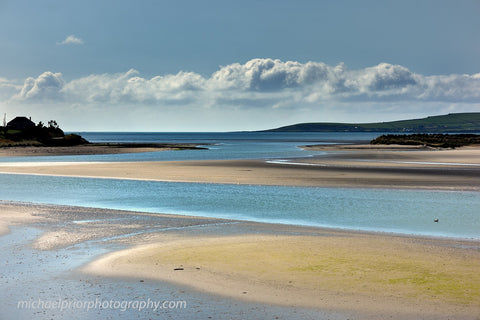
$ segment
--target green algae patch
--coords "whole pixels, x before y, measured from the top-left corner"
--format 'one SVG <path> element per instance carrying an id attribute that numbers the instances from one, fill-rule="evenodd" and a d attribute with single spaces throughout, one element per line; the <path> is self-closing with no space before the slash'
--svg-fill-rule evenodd
<path id="1" fill-rule="evenodd" d="M 404 237 L 394 237 L 355 234 L 346 237 L 330 236 L 281 236 L 263 235 L 229 236 L 186 241 L 150 248 L 134 256 L 129 256 L 129 263 L 141 265 L 150 264 L 175 267 L 180 266 L 186 270 L 200 270 L 192 280 L 201 279 L 202 274 L 230 280 L 235 279 L 241 282 L 256 282 L 276 288 L 292 288 L 315 294 L 328 292 L 375 297 L 386 297 L 397 299 L 474 306 L 480 306 L 480 244 L 475 243 L 471 248 L 462 248 L 440 240 L 413 239 Z"/>

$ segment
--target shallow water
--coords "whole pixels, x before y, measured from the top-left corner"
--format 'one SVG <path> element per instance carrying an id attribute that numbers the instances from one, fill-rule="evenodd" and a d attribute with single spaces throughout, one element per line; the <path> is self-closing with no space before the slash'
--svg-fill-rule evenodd
<path id="1" fill-rule="evenodd" d="M 6 200 L 131 210 L 147 212 L 177 214 L 289 224 L 327 227 L 424 235 L 480 239 L 480 192 L 470 192 L 383 189 L 298 187 L 166 182 L 111 179 L 61 177 L 24 175 L 0 174 L 0 198 Z M 433 219 L 440 219 L 437 224 Z"/>
<path id="2" fill-rule="evenodd" d="M 71 205 L 226 218 L 267 222 L 364 230 L 480 239 L 480 194 L 476 192 L 461 192 L 402 190 L 287 187 L 190 183 L 178 183 L 101 179 L 93 179 L 0 174 L 0 199 Z M 252 158 L 288 164 L 287 158 L 310 157 L 324 152 L 303 150 L 297 146 L 305 144 L 367 142 L 382 133 L 178 133 L 91 133 L 80 133 L 91 142 L 128 142 L 189 143 L 208 144 L 209 150 L 168 151 L 144 153 L 108 155 L 30 157 L 0 158 L 0 162 L 6 162 L 10 165 L 20 162 L 131 161 L 202 160 L 213 159 L 243 159 Z M 432 222 L 438 218 L 439 223 Z"/>
<path id="3" fill-rule="evenodd" d="M 480 192 L 463 192 L 367 189 L 288 187 L 195 183 L 183 183 L 0 174 L 0 199 L 44 203 L 203 216 L 290 224 L 454 237 L 480 239 Z M 118 244 L 112 245 L 108 238 L 80 243 L 67 248 L 50 251 L 33 250 L 28 244 L 41 234 L 40 230 L 29 227 L 14 227 L 11 234 L 0 237 L 1 258 L 0 297 L 2 304 L 0 319 L 97 319 L 101 318 L 122 319 L 143 319 L 147 318 L 184 320 L 193 318 L 204 319 L 346 319 L 355 317 L 316 310 L 274 306 L 236 301 L 187 289 L 166 283 L 87 276 L 73 272 L 81 265 L 108 251 L 119 249 Z M 260 158 L 265 159 L 284 159 L 292 157 L 308 157 L 322 152 L 303 151 L 296 146 L 305 144 L 362 141 L 370 140 L 380 134 L 244 134 L 147 134 L 87 133 L 82 135 L 93 142 L 191 142 L 209 145 L 210 151 L 193 150 L 114 155 L 51 157 L 1 158 L 0 162 L 102 161 L 145 161 Z M 17 309 L 19 300 L 94 300 L 98 298 L 102 301 L 114 300 L 121 301 L 144 300 L 185 300 L 188 304 L 187 309 L 165 310 L 139 310 L 97 309 L 88 311 L 84 309 Z M 79 224 L 93 221 L 87 219 L 74 222 Z"/>

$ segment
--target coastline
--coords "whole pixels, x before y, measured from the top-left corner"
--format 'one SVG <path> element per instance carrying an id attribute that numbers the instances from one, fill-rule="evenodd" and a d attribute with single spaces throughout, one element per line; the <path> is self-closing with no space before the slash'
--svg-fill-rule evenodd
<path id="1" fill-rule="evenodd" d="M 282 306 L 299 310 L 315 310 L 357 319 L 474 319 L 480 312 L 480 241 L 474 240 L 355 231 L 207 218 L 64 206 L 40 205 L 0 201 L 0 236 L 8 234 L 10 226 L 30 226 L 43 230 L 29 245 L 33 250 L 55 252 L 87 243 L 96 251 L 108 251 L 76 269 L 73 274 L 112 279 L 120 282 L 131 281 L 167 283 L 205 295 L 226 297 L 233 304 L 238 302 Z M 263 160 L 224 160 L 108 163 L 52 163 L 30 162 L 11 165 L 0 163 L 0 173 L 6 173 L 168 181 L 303 186 L 436 189 L 480 191 L 480 148 L 469 147 L 456 150 L 409 150 L 361 148 L 356 149 L 332 148 L 324 155 L 310 158 Z"/>
<path id="2" fill-rule="evenodd" d="M 206 148 L 197 147 L 196 144 L 183 143 L 179 144 L 171 143 L 92 143 L 90 144 L 64 147 L 58 146 L 54 147 L 40 146 L 36 146 L 8 147 L 0 146 L 0 157 L 18 157 L 51 156 L 80 155 L 120 154 L 125 153 L 133 153 L 152 152 L 172 150 L 185 150 L 196 149 L 200 150 Z"/>
<path id="3" fill-rule="evenodd" d="M 226 297 L 234 300 L 303 309 L 308 308 L 351 315 L 356 319 L 382 319 L 386 317 L 397 319 L 429 318 L 434 319 L 472 319 L 480 310 L 480 241 L 409 236 L 270 224 L 206 218 L 132 212 L 102 209 L 0 202 L 0 215 L 5 224 L 29 225 L 44 231 L 30 244 L 35 250 L 54 251 L 84 243 L 96 243 L 95 247 L 109 246 L 116 249 L 78 269 L 79 274 L 112 278 L 122 282 L 128 279 L 167 282 L 192 290 Z M 14 215 L 22 211 L 25 217 L 20 222 Z"/>
<path id="4" fill-rule="evenodd" d="M 262 160 L 215 160 L 193 161 L 120 162 L 110 163 L 49 163 L 35 162 L 17 163 L 13 166 L 7 163 L 0 163 L 0 173 L 32 174 L 83 177 L 184 182 L 272 185 L 328 187 L 402 188 L 413 189 L 463 190 L 480 191 L 480 147 L 465 147 L 453 150 L 416 150 L 376 149 L 358 147 L 345 150 L 343 146 L 336 148 L 329 146 L 325 155 L 306 158 Z"/>

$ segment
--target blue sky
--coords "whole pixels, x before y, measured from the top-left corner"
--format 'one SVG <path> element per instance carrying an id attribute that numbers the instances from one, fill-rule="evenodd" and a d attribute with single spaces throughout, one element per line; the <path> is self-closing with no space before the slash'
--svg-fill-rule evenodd
<path id="1" fill-rule="evenodd" d="M 0 0 L 0 110 L 10 118 L 16 115 L 27 115 L 37 122 L 55 119 L 67 130 L 178 131 L 218 131 L 263 129 L 300 122 L 325 121 L 352 122 L 385 121 L 453 112 L 480 111 L 480 1 L 283 1 L 194 1 L 190 0 L 162 1 L 51 1 Z"/>

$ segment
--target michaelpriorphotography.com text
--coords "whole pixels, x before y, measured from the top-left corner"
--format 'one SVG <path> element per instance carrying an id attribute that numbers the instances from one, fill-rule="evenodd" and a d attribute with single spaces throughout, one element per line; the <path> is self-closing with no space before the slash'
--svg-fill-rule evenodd
<path id="1" fill-rule="evenodd" d="M 155 311 L 163 309 L 187 309 L 187 302 L 184 300 L 151 300 L 150 298 L 146 299 L 132 300 L 105 300 L 97 298 L 94 300 L 84 300 L 59 298 L 52 300 L 35 299 L 25 300 L 21 300 L 17 302 L 17 309 L 56 309 L 60 310 L 77 309 L 88 310 L 109 309 L 113 309 L 122 311 L 126 311 L 131 309 L 140 311 L 145 310 L 151 310 Z"/>

